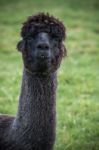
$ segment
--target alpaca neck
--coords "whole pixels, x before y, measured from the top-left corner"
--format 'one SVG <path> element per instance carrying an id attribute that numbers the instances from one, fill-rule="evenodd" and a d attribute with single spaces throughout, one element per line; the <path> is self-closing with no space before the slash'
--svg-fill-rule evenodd
<path id="1" fill-rule="evenodd" d="M 19 102 L 18 112 L 15 120 L 15 124 L 16 126 L 20 126 L 20 130 L 28 128 L 35 129 L 36 135 L 39 129 L 43 130 L 49 127 L 49 124 L 53 123 L 55 119 L 55 100 L 56 82 L 56 73 L 53 73 L 49 75 L 45 76 L 40 76 L 32 75 L 29 73 L 25 71 L 24 71 L 23 75 L 21 91 Z"/>

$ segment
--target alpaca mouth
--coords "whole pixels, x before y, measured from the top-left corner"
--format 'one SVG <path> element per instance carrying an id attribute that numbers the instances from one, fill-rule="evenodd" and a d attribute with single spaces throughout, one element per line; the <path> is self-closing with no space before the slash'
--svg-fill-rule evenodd
<path id="1" fill-rule="evenodd" d="M 50 62 L 50 57 L 49 56 L 41 55 L 42 56 L 38 56 L 37 59 L 37 64 L 39 64 L 41 66 L 46 66 L 44 67 L 48 66 L 49 66 L 49 65 L 51 61 Z"/>
<path id="2" fill-rule="evenodd" d="M 42 54 L 42 55 L 37 56 L 37 60 L 40 61 L 49 61 L 50 59 L 50 57 L 46 55 Z"/>

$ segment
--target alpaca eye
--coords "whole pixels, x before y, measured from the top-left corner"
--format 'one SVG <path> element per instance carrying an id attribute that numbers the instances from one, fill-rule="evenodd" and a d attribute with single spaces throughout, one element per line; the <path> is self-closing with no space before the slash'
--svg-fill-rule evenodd
<path id="1" fill-rule="evenodd" d="M 58 47 L 58 41 L 55 39 L 54 38 L 53 45 L 56 47 Z"/>

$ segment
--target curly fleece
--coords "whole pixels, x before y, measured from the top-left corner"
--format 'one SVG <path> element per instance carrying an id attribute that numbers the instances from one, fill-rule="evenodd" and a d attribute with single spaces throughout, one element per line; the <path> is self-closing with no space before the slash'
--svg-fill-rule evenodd
<path id="1" fill-rule="evenodd" d="M 24 38 L 26 38 L 30 36 L 34 36 L 36 34 L 40 32 L 46 32 L 50 34 L 52 36 L 54 36 L 60 40 L 60 41 L 65 40 L 65 28 L 62 22 L 52 16 L 51 16 L 47 13 L 48 14 L 41 13 L 39 13 L 33 16 L 28 17 L 27 21 L 23 23 L 23 26 L 21 32 L 21 36 Z"/>

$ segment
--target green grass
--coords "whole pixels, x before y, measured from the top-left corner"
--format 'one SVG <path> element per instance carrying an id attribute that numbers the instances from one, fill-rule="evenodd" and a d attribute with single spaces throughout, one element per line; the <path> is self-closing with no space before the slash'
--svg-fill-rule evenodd
<path id="1" fill-rule="evenodd" d="M 68 57 L 64 59 L 58 74 L 58 79 L 57 104 L 57 137 L 55 146 L 55 150 L 99 150 L 99 0 L 82 0 L 84 1 L 76 0 L 34 0 L 36 1 L 30 0 L 0 0 L 0 112 L 3 113 L 15 114 L 17 110 L 17 106 L 20 88 L 22 71 L 22 64 L 21 55 L 17 52 L 16 47 L 17 42 L 20 38 L 19 34 L 22 22 L 26 19 L 26 17 L 37 12 L 42 12 L 40 11 L 48 12 L 59 18 L 63 21 L 67 28 L 67 40 L 65 44 L 67 48 L 68 52 Z"/>

